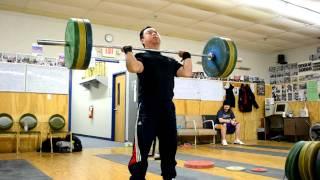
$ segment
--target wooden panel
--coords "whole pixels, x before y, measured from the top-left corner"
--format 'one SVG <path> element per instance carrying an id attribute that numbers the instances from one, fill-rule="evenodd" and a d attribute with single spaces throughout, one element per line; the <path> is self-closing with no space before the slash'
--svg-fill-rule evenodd
<path id="1" fill-rule="evenodd" d="M 319 110 L 320 110 L 319 107 L 319 102 L 315 101 L 311 101 L 313 102 L 308 102 L 307 105 L 308 110 L 310 119 L 312 123 L 320 122 L 319 115 L 320 115 Z M 303 106 L 304 108 L 304 105 Z"/>
<path id="2" fill-rule="evenodd" d="M 265 97 L 267 98 L 271 98 L 272 96 L 272 86 L 270 84 L 266 84 L 265 87 Z"/>
<path id="3" fill-rule="evenodd" d="M 188 115 L 200 115 L 200 100 L 187 100 L 189 101 L 185 101 L 185 107 L 186 111 L 185 114 Z"/>
<path id="4" fill-rule="evenodd" d="M 185 110 L 185 100 L 180 99 L 178 100 L 176 99 L 172 102 L 174 102 L 176 110 L 176 114 L 179 115 L 184 115 L 186 111 Z"/>
<path id="5" fill-rule="evenodd" d="M 37 117 L 38 121 L 38 126 L 33 130 L 38 130 L 42 132 L 43 139 L 45 139 L 49 128 L 48 123 L 49 117 L 54 114 L 61 114 L 65 118 L 66 122 L 65 130 L 69 129 L 68 128 L 68 95 L 49 94 L 27 93 L 4 92 L 0 92 L 0 97 L 1 101 L 0 106 L 0 113 L 7 113 L 11 115 L 14 119 L 15 123 L 12 130 L 18 130 L 21 128 L 18 124 L 19 119 L 23 114 L 28 113 L 32 113 Z M 13 136 L 0 135 L 0 152 L 15 152 L 15 141 Z M 20 151 L 34 151 L 36 148 L 35 138 L 38 136 L 33 135 L 29 136 L 25 135 L 21 137 Z"/>
<path id="6" fill-rule="evenodd" d="M 200 114 L 203 115 L 216 115 L 218 111 L 221 107 L 222 106 L 222 102 L 218 101 L 201 101 L 200 104 Z"/>

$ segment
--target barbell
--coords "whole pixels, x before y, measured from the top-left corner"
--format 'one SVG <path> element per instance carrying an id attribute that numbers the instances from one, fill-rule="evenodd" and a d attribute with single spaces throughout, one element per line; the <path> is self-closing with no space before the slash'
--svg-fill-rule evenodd
<path id="1" fill-rule="evenodd" d="M 40 45 L 64 46 L 64 59 L 66 67 L 70 69 L 87 69 L 90 63 L 92 47 L 105 48 L 110 48 L 121 49 L 123 46 L 113 46 L 93 44 L 92 33 L 92 29 L 91 24 L 89 20 L 85 19 L 70 18 L 67 23 L 67 26 L 65 32 L 65 40 L 54 40 L 44 39 L 36 41 Z M 206 44 L 203 51 L 203 54 L 190 54 L 193 56 L 197 56 L 202 57 L 202 63 L 203 69 L 207 76 L 212 77 L 219 77 L 223 78 L 227 77 L 231 74 L 235 67 L 237 60 L 237 49 L 235 43 L 231 40 L 227 38 L 217 37 L 212 37 Z M 173 54 L 177 54 L 180 53 L 176 51 L 164 50 L 160 50 L 140 48 L 133 48 L 133 50 L 140 51 L 149 51 Z"/>

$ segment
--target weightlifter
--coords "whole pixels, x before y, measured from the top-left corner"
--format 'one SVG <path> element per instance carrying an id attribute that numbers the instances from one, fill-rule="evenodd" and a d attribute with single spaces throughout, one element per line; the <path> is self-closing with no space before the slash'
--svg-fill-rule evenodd
<path id="1" fill-rule="evenodd" d="M 161 53 L 148 51 L 142 53 L 132 54 L 132 46 L 124 46 L 121 50 L 125 53 L 126 61 L 126 65 L 129 72 L 133 73 L 137 73 L 139 85 L 138 96 L 138 116 L 136 124 L 135 137 L 132 156 L 128 166 L 131 174 L 130 180 L 141 180 L 145 179 L 148 163 L 147 158 L 153 140 L 158 136 L 159 142 L 159 149 L 161 161 L 161 174 L 164 180 L 175 179 L 177 174 L 175 169 L 176 163 L 175 157 L 177 148 L 177 141 L 176 118 L 175 107 L 172 101 L 174 95 L 173 91 L 174 87 L 174 77 L 192 77 L 192 64 L 190 52 L 179 51 L 179 55 L 182 59 L 182 65 L 174 59 L 163 55 Z M 148 26 L 140 31 L 140 40 L 145 49 L 159 49 L 161 42 L 160 34 L 152 27 Z"/>

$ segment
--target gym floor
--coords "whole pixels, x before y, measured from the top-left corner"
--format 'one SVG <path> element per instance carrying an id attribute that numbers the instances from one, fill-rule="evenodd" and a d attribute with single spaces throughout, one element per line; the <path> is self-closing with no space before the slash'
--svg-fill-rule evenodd
<path id="1" fill-rule="evenodd" d="M 216 177 L 224 179 L 253 179 L 257 180 L 268 179 L 282 179 L 284 172 L 284 167 L 287 153 L 292 144 L 284 142 L 266 141 L 252 141 L 246 142 L 246 146 L 232 145 L 223 148 L 220 144 L 208 144 L 189 147 L 179 147 L 177 154 L 177 169 L 179 169 L 177 179 L 206 179 L 203 175 L 212 179 Z M 106 143 L 105 147 L 94 148 L 93 143 L 106 142 L 102 140 L 90 140 L 90 138 L 82 139 L 84 148 L 82 152 L 68 153 L 61 154 L 57 153 L 52 154 L 48 153 L 26 152 L 17 155 L 13 153 L 7 154 L 0 154 L 0 160 L 15 160 L 20 159 L 25 160 L 31 164 L 37 169 L 46 175 L 54 179 L 73 179 L 116 180 L 129 179 L 130 174 L 127 168 L 127 163 L 129 160 L 132 148 L 119 145 L 119 143 Z M 185 160 L 198 159 L 211 160 L 215 163 L 215 168 L 203 169 L 191 169 L 183 167 Z M 160 173 L 157 173 L 152 166 L 160 166 L 160 162 L 149 158 L 149 167 L 146 179 L 153 180 L 162 180 Z M 224 166 L 238 166 L 240 165 L 246 167 L 260 167 L 267 168 L 269 172 L 257 173 L 253 173 L 249 169 L 242 171 L 232 171 L 226 170 Z"/>

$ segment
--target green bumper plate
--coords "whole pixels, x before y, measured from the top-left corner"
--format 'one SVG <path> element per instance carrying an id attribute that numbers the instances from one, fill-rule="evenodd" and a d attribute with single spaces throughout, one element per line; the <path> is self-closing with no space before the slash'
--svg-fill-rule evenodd
<path id="1" fill-rule="evenodd" d="M 79 31 L 78 20 L 74 18 L 72 18 L 68 20 L 68 21 L 65 33 L 65 40 L 68 44 L 65 48 L 64 52 L 65 54 L 65 66 L 71 69 L 75 69 L 77 63 L 79 51 L 80 35 Z"/>
<path id="2" fill-rule="evenodd" d="M 285 174 L 288 179 L 293 180 L 300 180 L 299 166 L 298 165 L 299 157 L 301 150 L 305 144 L 305 142 L 304 141 L 300 141 L 295 144 L 294 145 L 290 150 L 286 160 L 285 167 Z"/>

